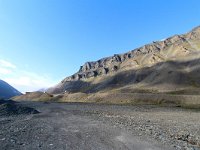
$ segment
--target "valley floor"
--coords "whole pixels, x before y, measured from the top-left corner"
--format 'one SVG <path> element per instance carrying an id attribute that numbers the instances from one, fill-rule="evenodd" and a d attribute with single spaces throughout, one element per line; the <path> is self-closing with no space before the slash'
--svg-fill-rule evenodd
<path id="1" fill-rule="evenodd" d="M 134 106 L 112 105 L 97 104 L 65 103 L 54 103 L 32 102 L 23 102 L 23 103 L 36 109 L 42 113 L 31 115 L 22 115 L 5 117 L 1 116 L 0 119 L 0 145 L 2 150 L 10 149 L 21 150 L 39 150 L 37 149 L 46 150 L 63 150 L 67 149 L 78 150 L 105 150 L 111 149 L 115 150 L 119 149 L 124 150 L 128 149 L 133 150 L 152 150 L 191 149 L 200 150 L 200 111 L 178 108 L 150 106 Z"/>

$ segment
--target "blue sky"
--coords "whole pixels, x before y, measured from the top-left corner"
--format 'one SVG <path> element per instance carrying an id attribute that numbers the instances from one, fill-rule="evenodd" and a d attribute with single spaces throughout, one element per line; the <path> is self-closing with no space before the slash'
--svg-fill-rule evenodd
<path id="1" fill-rule="evenodd" d="M 104 57 L 119 53 L 123 53 L 153 41 L 160 40 L 175 34 L 185 33 L 194 27 L 200 25 L 200 1 L 198 0 L 107 0 L 0 0 L 0 78 L 6 81 L 18 89 L 23 92 L 27 91 L 31 91 L 45 87 L 52 86 L 60 81 L 65 77 L 75 73 L 84 62 L 97 60 Z"/>

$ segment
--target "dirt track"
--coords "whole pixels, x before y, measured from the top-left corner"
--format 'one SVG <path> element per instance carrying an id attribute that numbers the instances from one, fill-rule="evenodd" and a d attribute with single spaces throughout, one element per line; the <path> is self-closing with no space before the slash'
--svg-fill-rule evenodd
<path id="1" fill-rule="evenodd" d="M 42 113 L 33 115 L 22 115 L 6 117 L 0 117 L 0 144 L 2 150 L 6 149 L 25 150 L 40 149 L 44 150 L 55 149 L 61 150 L 70 149 L 83 149 L 87 150 L 92 149 L 96 150 L 109 149 L 121 149 L 123 150 L 128 149 L 135 150 L 184 149 L 198 149 L 200 130 L 200 112 L 197 111 L 185 110 L 178 108 L 164 108 L 152 106 L 129 106 L 107 105 L 64 103 L 50 103 L 46 104 L 41 102 L 23 102 L 26 104 L 39 110 Z"/>

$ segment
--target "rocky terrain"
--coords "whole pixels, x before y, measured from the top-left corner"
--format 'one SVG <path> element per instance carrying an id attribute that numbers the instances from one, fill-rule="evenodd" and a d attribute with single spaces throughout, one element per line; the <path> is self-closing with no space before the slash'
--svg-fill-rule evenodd
<path id="1" fill-rule="evenodd" d="M 79 71 L 73 75 L 64 79 L 59 84 L 54 87 L 48 89 L 47 92 L 54 94 L 64 93 L 62 92 L 71 93 L 81 92 L 86 93 L 92 93 L 109 91 L 124 92 L 132 92 L 140 90 L 147 91 L 155 91 L 159 93 L 161 92 L 180 91 L 185 91 L 186 93 L 199 94 L 198 90 L 200 86 L 199 78 L 200 66 L 200 27 L 198 27 L 185 34 L 180 35 L 176 35 L 161 41 L 157 41 L 146 45 L 123 54 L 116 54 L 113 56 L 101 59 L 97 61 L 91 62 L 87 62 L 82 66 L 81 66 Z"/>
<path id="2" fill-rule="evenodd" d="M 194 110 L 171 107 L 159 107 L 148 105 L 143 105 L 128 106 L 96 104 L 70 103 L 23 102 L 27 107 L 31 107 L 41 112 L 37 114 L 26 114 L 6 116 L 0 116 L 0 144 L 2 150 L 8 150 L 12 149 L 19 150 L 35 149 L 48 150 L 64 150 L 68 149 L 77 150 L 81 149 L 102 150 L 112 149 L 135 150 L 200 150 L 200 129 L 199 110 Z"/>
<path id="3" fill-rule="evenodd" d="M 31 114 L 35 114 L 39 113 L 38 111 L 30 107 L 24 106 L 26 105 L 21 105 L 21 104 L 11 100 L 0 100 L 0 116 L 4 116 L 6 117 L 16 115 Z"/>
<path id="4" fill-rule="evenodd" d="M 3 98 L 8 99 L 14 96 L 18 96 L 23 94 L 17 90 L 13 87 L 4 81 L 2 80 L 0 80 L 0 98 Z"/>

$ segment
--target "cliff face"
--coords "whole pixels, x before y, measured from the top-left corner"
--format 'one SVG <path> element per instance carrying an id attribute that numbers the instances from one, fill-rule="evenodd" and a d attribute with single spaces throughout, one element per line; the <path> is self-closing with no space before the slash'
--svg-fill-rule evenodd
<path id="1" fill-rule="evenodd" d="M 186 61 L 199 58 L 200 50 L 200 27 L 196 27 L 192 31 L 182 35 L 176 35 L 166 39 L 162 41 L 157 41 L 150 44 L 145 45 L 139 48 L 135 49 L 123 54 L 116 54 L 110 57 L 104 58 L 97 61 L 90 62 L 86 62 L 84 65 L 80 67 L 79 71 L 73 75 L 62 80 L 58 85 L 54 87 L 47 90 L 52 93 L 59 93 L 65 91 L 78 91 L 83 88 L 90 86 L 94 83 L 96 84 L 98 82 L 98 86 L 100 86 L 101 82 L 107 80 L 108 76 L 115 76 L 120 73 L 127 71 L 131 71 L 136 73 L 139 70 L 146 67 L 151 67 L 159 63 L 163 63 L 169 61 Z M 135 80 L 136 77 L 132 77 L 132 80 Z M 112 85 L 113 89 L 116 87 Z M 101 80 L 99 81 L 99 77 Z M 94 81 L 97 79 L 98 81 Z"/>

